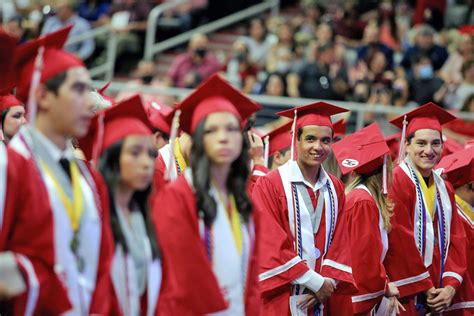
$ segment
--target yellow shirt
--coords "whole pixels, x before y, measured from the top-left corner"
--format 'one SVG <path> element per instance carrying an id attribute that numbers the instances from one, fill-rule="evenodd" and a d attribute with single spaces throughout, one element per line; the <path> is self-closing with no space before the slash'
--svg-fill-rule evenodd
<path id="1" fill-rule="evenodd" d="M 185 173 L 184 172 L 187 167 L 184 157 L 183 157 L 179 141 L 180 140 L 176 139 L 174 149 L 174 154 L 177 162 L 181 171 L 181 173 Z"/>
<path id="2" fill-rule="evenodd" d="M 473 220 L 474 222 L 474 213 L 472 209 L 469 204 L 460 197 L 457 195 L 455 195 L 455 198 L 456 202 L 461 208 L 464 214 L 470 218 L 472 222 Z"/>
<path id="3" fill-rule="evenodd" d="M 429 213 L 431 216 L 431 218 L 434 218 L 434 214 L 436 205 L 436 186 L 434 182 L 433 176 L 431 176 L 429 181 L 429 185 L 427 186 L 425 181 L 421 174 L 416 169 L 416 173 L 421 186 L 422 191 Z"/>

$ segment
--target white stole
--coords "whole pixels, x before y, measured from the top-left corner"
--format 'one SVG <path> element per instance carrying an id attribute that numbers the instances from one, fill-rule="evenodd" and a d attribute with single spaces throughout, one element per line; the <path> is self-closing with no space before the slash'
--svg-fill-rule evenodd
<path id="1" fill-rule="evenodd" d="M 410 163 L 407 157 L 407 160 L 399 164 L 401 168 L 413 182 L 417 190 L 418 187 L 421 194 L 421 201 L 418 191 L 416 195 L 416 203 L 414 207 L 414 234 L 415 242 L 420 253 L 421 256 L 424 250 L 424 256 L 423 258 L 425 267 L 428 267 L 432 264 L 435 238 L 434 233 L 433 220 L 429 212 L 420 184 L 417 184 L 418 179 L 415 171 L 412 166 L 407 165 Z M 448 257 L 448 253 L 450 241 L 450 229 L 452 214 L 452 208 L 448 192 L 443 179 L 435 172 L 432 172 L 436 187 L 437 193 L 440 197 L 446 222 L 445 231 L 446 243 L 446 252 L 444 260 Z M 436 204 L 435 217 L 440 207 L 437 199 Z M 424 206 L 425 213 L 424 215 L 422 206 Z M 441 248 L 441 241 L 439 238 L 439 244 Z M 437 219 L 441 222 L 441 217 Z"/>
<path id="2" fill-rule="evenodd" d="M 8 158 L 6 148 L 2 141 L 0 141 L 0 233 L 2 230 L 4 215 L 4 210 L 6 201 L 7 179 L 7 166 Z"/>
<path id="3" fill-rule="evenodd" d="M 299 220 L 301 235 L 301 239 L 297 236 L 298 226 L 298 216 L 296 207 L 294 205 L 294 198 L 292 190 L 292 182 L 302 182 L 303 178 L 297 162 L 291 160 L 277 169 L 281 177 L 286 197 L 288 210 L 289 226 L 295 243 L 294 248 L 296 251 L 298 242 L 301 241 L 302 254 L 301 258 L 304 260 L 311 270 L 315 270 L 317 257 L 316 254 L 314 231 L 311 218 L 311 214 L 312 210 L 308 210 L 304 202 L 301 192 L 297 191 L 297 197 L 299 201 Z M 324 256 L 327 252 L 332 239 L 338 215 L 338 206 L 337 193 L 332 182 L 322 166 L 320 166 L 320 178 L 326 175 L 331 192 L 329 192 L 327 184 L 320 188 L 320 198 L 324 197 L 325 213 L 325 229 L 326 233 L 325 240 L 325 249 L 320 251 L 319 259 L 323 260 Z M 300 292 L 303 293 L 304 287 L 300 286 Z M 332 215 L 331 205 L 334 212 Z M 333 198 L 331 202 L 331 193 Z M 297 181 L 295 178 L 299 178 Z"/>
<path id="4" fill-rule="evenodd" d="M 112 283 L 117 297 L 118 303 L 123 315 L 138 316 L 140 315 L 140 296 L 138 292 L 138 284 L 136 279 L 134 262 L 130 254 L 125 253 L 121 245 L 117 245 L 115 248 L 115 252 L 112 263 L 111 272 Z"/>
<path id="5" fill-rule="evenodd" d="M 170 170 L 170 180 L 175 180 L 178 176 L 176 168 L 175 162 L 172 162 L 173 165 L 171 167 L 169 164 L 170 157 L 172 153 L 171 152 L 172 148 L 170 144 L 168 143 L 159 150 L 159 154 L 162 158 L 165 164 L 166 168 L 166 170 Z M 165 170 L 164 175 L 167 174 Z"/>

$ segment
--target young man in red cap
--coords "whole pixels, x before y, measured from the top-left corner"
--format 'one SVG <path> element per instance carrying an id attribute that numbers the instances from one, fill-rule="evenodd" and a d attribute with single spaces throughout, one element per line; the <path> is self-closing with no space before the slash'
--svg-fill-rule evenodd
<path id="1" fill-rule="evenodd" d="M 268 137 L 267 143 L 268 149 L 266 149 L 265 160 L 268 160 L 268 166 L 270 170 L 274 170 L 285 164 L 291 157 L 291 150 L 290 150 L 292 135 L 291 137 L 291 133 L 292 121 L 277 128 L 263 136 L 264 141 Z"/>
<path id="2" fill-rule="evenodd" d="M 348 110 L 323 102 L 318 102 L 306 106 L 298 107 L 278 114 L 292 118 L 296 116 L 293 124 L 292 159 L 282 166 L 259 179 L 253 191 L 253 199 L 260 211 L 260 221 L 266 224 L 262 226 L 261 245 L 260 284 L 262 292 L 263 306 L 262 315 L 303 315 L 310 313 L 327 314 L 337 311 L 337 307 L 331 304 L 330 298 L 336 288 L 342 292 L 354 289 L 349 258 L 345 243 L 347 239 L 341 213 L 344 206 L 344 187 L 340 180 L 327 173 L 321 165 L 329 153 L 333 135 L 333 131 L 330 116 Z"/>
<path id="3" fill-rule="evenodd" d="M 54 218 L 55 270 L 63 281 L 72 308 L 67 314 L 78 315 L 107 313 L 111 294 L 108 276 L 111 256 L 111 239 L 107 209 L 107 192 L 102 180 L 96 173 L 92 173 L 83 162 L 75 159 L 70 141 L 72 137 L 79 138 L 87 132 L 93 114 L 90 93 L 90 77 L 83 63 L 75 56 L 62 50 L 70 27 L 30 42 L 18 47 L 15 65 L 18 76 L 17 96 L 28 105 L 37 104 L 37 118 L 34 117 L 35 107 L 27 108 L 32 118 L 29 126 L 23 127 L 9 144 L 13 149 L 28 159 L 32 159 L 41 175 L 44 186 L 47 190 Z"/>
<path id="4" fill-rule="evenodd" d="M 10 94 L 0 95 L 0 141 L 9 142 L 18 131 L 21 126 L 26 123 L 25 116 L 25 111 L 23 103 L 17 99 L 14 95 Z"/>
<path id="5" fill-rule="evenodd" d="M 456 207 L 453 187 L 432 170 L 440 159 L 443 148 L 441 125 L 456 118 L 433 103 L 428 103 L 390 122 L 403 129 L 401 143 L 399 165 L 393 171 L 393 178 L 389 195 L 395 204 L 395 211 L 392 220 L 392 230 L 389 236 L 390 247 L 386 257 L 393 260 L 391 265 L 387 267 L 393 282 L 399 286 L 401 296 L 413 295 L 417 293 L 416 302 L 412 300 L 405 304 L 406 315 L 416 315 L 423 310 L 434 313 L 445 312 L 451 304 L 457 290 L 463 282 L 466 270 L 465 235 Z M 413 277 L 411 272 L 416 267 L 425 267 L 425 272 Z M 416 245 L 416 249 L 406 246 L 413 243 Z M 412 281 L 420 281 L 415 285 Z"/>
<path id="6" fill-rule="evenodd" d="M 453 300 L 453 304 L 448 309 L 452 314 L 459 313 L 460 309 L 464 311 L 464 315 L 472 315 L 474 312 L 474 285 L 473 281 L 474 273 L 474 147 L 470 147 L 465 149 L 444 157 L 437 166 L 455 189 L 455 198 L 458 213 L 465 230 L 467 239 L 467 246 L 466 250 L 467 256 L 467 271 L 462 284 Z"/>

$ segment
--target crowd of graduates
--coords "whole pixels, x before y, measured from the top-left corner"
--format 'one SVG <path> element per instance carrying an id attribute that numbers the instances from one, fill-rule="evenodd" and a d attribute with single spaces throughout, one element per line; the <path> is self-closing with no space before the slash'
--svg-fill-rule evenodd
<path id="1" fill-rule="evenodd" d="M 264 136 L 252 126 L 260 106 L 218 75 L 213 75 L 173 108 L 154 102 L 143 103 L 139 94 L 119 101 L 105 95 L 106 87 L 98 91 L 91 90 L 91 79 L 81 59 L 62 49 L 71 26 L 17 46 L 17 40 L 0 30 L 0 108 L 2 112 L 0 152 L 0 315 L 233 315 L 472 315 L 474 311 L 473 267 L 474 191 L 474 146 L 471 142 L 446 155 L 442 126 L 457 118 L 431 101 L 390 121 L 402 133 L 387 140 L 376 122 L 347 136 L 343 130 L 343 122 L 333 123 L 334 117 L 349 110 L 324 102 L 302 105 L 277 113 L 288 122 Z"/>

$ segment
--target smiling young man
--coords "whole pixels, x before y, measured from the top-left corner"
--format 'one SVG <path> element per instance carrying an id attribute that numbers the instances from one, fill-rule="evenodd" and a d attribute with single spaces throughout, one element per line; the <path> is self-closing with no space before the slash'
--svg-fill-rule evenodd
<path id="1" fill-rule="evenodd" d="M 333 129 L 330 116 L 348 110 L 323 102 L 319 102 L 278 113 L 293 119 L 296 110 L 296 119 L 293 135 L 294 153 L 292 159 L 277 169 L 260 178 L 253 191 L 253 199 L 260 212 L 262 225 L 261 244 L 260 282 L 263 302 L 262 315 L 288 315 L 327 314 L 337 310 L 331 300 L 327 301 L 336 289 L 342 292 L 350 290 L 353 280 L 348 255 L 349 251 L 344 251 L 346 236 L 344 230 L 341 211 L 344 205 L 344 187 L 340 180 L 326 172 L 322 166 L 329 153 L 333 135 Z"/>
<path id="2" fill-rule="evenodd" d="M 106 189 L 102 179 L 88 169 L 84 162 L 74 158 L 71 138 L 78 138 L 86 134 L 93 114 L 92 109 L 93 103 L 90 94 L 90 77 L 83 63 L 75 56 L 61 49 L 71 28 L 67 28 L 21 45 L 18 49 L 15 67 L 19 77 L 17 91 L 18 98 L 28 104 L 28 99 L 33 95 L 38 106 L 37 117 L 31 122 L 20 130 L 10 143 L 11 148 L 34 163 L 46 189 L 54 220 L 54 231 L 55 271 L 65 286 L 68 300 L 72 307 L 65 315 L 104 314 L 108 312 L 110 295 L 109 270 L 111 255 L 111 239 L 108 216 L 106 212 L 108 199 Z M 30 85 L 34 77 L 37 54 L 43 48 L 43 64 L 39 84 L 31 89 Z"/>
<path id="3" fill-rule="evenodd" d="M 465 234 L 457 212 L 453 187 L 432 170 L 440 159 L 443 148 L 441 125 L 456 118 L 433 103 L 428 103 L 390 122 L 401 128 L 405 125 L 406 133 L 405 147 L 407 156 L 393 171 L 392 182 L 389 195 L 395 204 L 392 220 L 392 230 L 389 236 L 389 250 L 386 260 L 392 260 L 388 267 L 388 273 L 391 277 L 391 281 L 399 286 L 400 296 L 407 297 L 405 306 L 407 310 L 406 315 L 418 315 L 423 309 L 427 312 L 436 313 L 445 312 L 452 302 L 453 297 L 463 281 L 466 269 Z M 425 269 L 423 273 L 414 276 L 409 273 L 421 267 Z M 408 298 L 418 293 L 415 300 Z"/>

